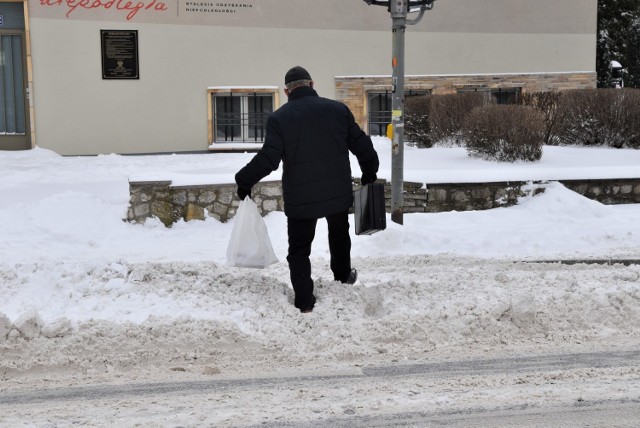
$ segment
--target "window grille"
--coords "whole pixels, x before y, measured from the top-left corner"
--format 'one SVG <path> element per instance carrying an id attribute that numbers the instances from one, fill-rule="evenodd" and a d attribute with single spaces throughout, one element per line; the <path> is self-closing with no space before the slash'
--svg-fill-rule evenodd
<path id="1" fill-rule="evenodd" d="M 244 142 L 259 143 L 264 142 L 266 131 L 266 124 L 269 114 L 273 112 L 274 100 L 274 94 L 257 92 L 230 92 L 224 93 L 216 92 L 212 94 L 214 111 L 213 115 L 214 137 L 215 142 Z"/>
<path id="2" fill-rule="evenodd" d="M 491 95 L 493 101 L 497 104 L 515 104 L 518 102 L 520 93 L 520 88 L 466 88 L 457 90 L 459 93 L 466 92 L 482 92 L 487 93 Z"/>
<path id="3" fill-rule="evenodd" d="M 387 126 L 391 123 L 392 113 L 392 92 L 387 90 L 383 92 L 369 92 L 368 95 L 368 130 L 370 135 L 382 136 L 386 135 Z M 429 95 L 429 90 L 405 90 L 405 97 L 424 95 Z"/>
<path id="4" fill-rule="evenodd" d="M 497 104 L 516 104 L 518 100 L 519 94 L 519 89 L 498 89 L 491 91 L 492 96 Z"/>

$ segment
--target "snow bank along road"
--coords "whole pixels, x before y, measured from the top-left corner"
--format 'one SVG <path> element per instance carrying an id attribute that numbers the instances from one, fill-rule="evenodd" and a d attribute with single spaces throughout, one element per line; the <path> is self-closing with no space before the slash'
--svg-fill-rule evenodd
<path id="1" fill-rule="evenodd" d="M 243 426 L 324 421 L 367 425 L 367 418 L 421 425 L 420 418 L 463 418 L 470 414 L 492 417 L 487 411 L 512 412 L 521 408 L 532 421 L 559 407 L 566 416 L 566 408 L 603 409 L 598 415 L 613 413 L 637 417 L 640 386 L 638 327 L 640 320 L 640 265 L 624 265 L 531 263 L 436 256 L 353 259 L 360 270 L 360 282 L 351 288 L 332 281 L 328 262 L 314 261 L 318 302 L 315 312 L 302 316 L 292 305 L 286 264 L 280 263 L 262 271 L 234 269 L 209 263 L 42 263 L 0 267 L 0 279 L 10 301 L 28 303 L 38 311 L 46 328 L 67 319 L 72 328 L 60 337 L 27 339 L 12 333 L 0 348 L 0 425 L 108 425 L 149 423 L 161 426 L 192 425 Z M 45 302 L 38 300 L 39 277 L 61 290 Z"/>

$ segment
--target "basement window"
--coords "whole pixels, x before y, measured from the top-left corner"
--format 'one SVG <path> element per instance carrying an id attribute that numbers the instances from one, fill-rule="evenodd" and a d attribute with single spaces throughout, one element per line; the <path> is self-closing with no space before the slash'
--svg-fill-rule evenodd
<path id="1" fill-rule="evenodd" d="M 478 88 L 466 88 L 457 90 L 459 93 L 466 92 L 483 92 L 491 95 L 493 101 L 497 104 L 515 104 L 518 102 L 520 94 L 520 88 L 491 88 L 482 87 Z"/>
<path id="2" fill-rule="evenodd" d="M 370 135 L 381 136 L 386 135 L 387 126 L 391 123 L 392 113 L 392 91 L 388 90 L 383 91 L 372 91 L 368 92 L 367 100 L 368 104 L 368 131 Z M 405 98 L 413 96 L 429 95 L 431 90 L 405 90 Z"/>

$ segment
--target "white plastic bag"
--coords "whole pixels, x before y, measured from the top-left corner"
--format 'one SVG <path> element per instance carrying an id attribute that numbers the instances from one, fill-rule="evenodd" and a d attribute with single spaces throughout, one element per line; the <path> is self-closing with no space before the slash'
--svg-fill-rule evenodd
<path id="1" fill-rule="evenodd" d="M 235 222 L 233 227 L 229 244 L 227 250 L 227 264 L 237 267 L 264 268 L 279 261 L 273 250 L 264 219 L 262 218 L 254 201 L 250 197 L 246 197 L 241 201 L 234 219 Z"/>

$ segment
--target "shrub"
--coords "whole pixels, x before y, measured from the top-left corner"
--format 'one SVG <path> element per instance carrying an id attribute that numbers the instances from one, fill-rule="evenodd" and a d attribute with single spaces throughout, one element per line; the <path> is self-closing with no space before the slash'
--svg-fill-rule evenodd
<path id="1" fill-rule="evenodd" d="M 640 148 L 640 89 L 591 89 L 589 90 L 581 90 L 565 91 L 560 100 L 560 108 L 564 110 L 563 122 L 558 134 L 559 143 L 568 145 L 605 146 L 617 148 L 627 147 Z"/>
<path id="2" fill-rule="evenodd" d="M 489 105 L 492 101 L 490 94 L 487 92 L 464 92 L 462 93 L 443 95 L 435 95 L 431 96 L 431 137 L 434 142 L 447 145 L 462 145 L 464 144 L 462 131 L 464 120 L 471 111 L 478 107 Z"/>
<path id="3" fill-rule="evenodd" d="M 421 147 L 431 147 L 435 144 L 456 145 L 463 145 L 462 126 L 465 118 L 474 108 L 489 104 L 491 99 L 488 93 L 478 92 L 468 92 L 455 94 L 408 97 L 405 102 L 405 135 L 407 140 Z"/>
<path id="4" fill-rule="evenodd" d="M 489 105 L 474 109 L 464 121 L 463 130 L 466 143 L 467 152 L 470 156 L 484 159 L 511 162 L 520 160 L 525 161 L 538 161 L 542 155 L 544 128 L 544 115 L 536 109 L 531 107 L 512 105 Z"/>
<path id="5" fill-rule="evenodd" d="M 562 93 L 558 91 L 549 91 L 547 92 L 538 92 L 522 93 L 520 99 L 522 105 L 529 106 L 537 109 L 543 114 L 545 122 L 544 138 L 543 139 L 544 143 L 548 145 L 558 145 L 560 141 L 558 135 L 560 129 L 564 121 L 564 116 L 565 110 L 559 106 Z"/>
<path id="6" fill-rule="evenodd" d="M 428 148 L 433 146 L 430 123 L 430 95 L 424 95 L 422 96 L 415 96 L 406 98 L 405 103 L 405 138 L 408 142 L 423 148 Z"/>

